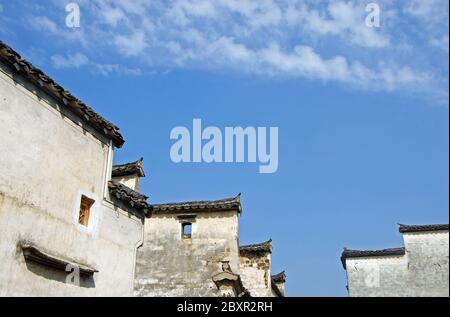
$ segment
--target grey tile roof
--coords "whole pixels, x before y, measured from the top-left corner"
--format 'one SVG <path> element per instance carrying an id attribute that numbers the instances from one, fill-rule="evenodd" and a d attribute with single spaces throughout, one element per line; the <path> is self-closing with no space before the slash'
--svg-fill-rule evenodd
<path id="1" fill-rule="evenodd" d="M 412 232 L 410 233 L 417 232 L 423 232 L 438 231 L 442 231 L 449 230 L 449 224 L 441 224 L 421 225 L 409 225 L 399 224 L 399 230 L 401 233 L 405 233 Z"/>
<path id="2" fill-rule="evenodd" d="M 405 248 L 388 248 L 390 249 L 376 250 L 354 250 L 344 249 L 343 254 L 342 252 L 341 260 L 344 267 L 345 269 L 346 267 L 346 259 L 351 258 L 361 258 L 372 257 L 395 256 L 401 256 L 405 255 Z"/>
<path id="3" fill-rule="evenodd" d="M 200 201 L 184 202 L 173 203 L 159 204 L 151 204 L 152 211 L 157 213 L 172 212 L 182 213 L 185 212 L 192 212 L 215 211 L 235 210 L 241 212 L 240 194 L 233 198 L 224 199 L 220 200 Z"/>
<path id="4" fill-rule="evenodd" d="M 22 58 L 22 56 L 0 40 L 0 60 L 16 71 L 20 73 L 32 83 L 57 100 L 68 109 L 75 114 L 84 122 L 109 139 L 112 140 L 115 146 L 121 148 L 125 141 L 119 131 L 119 128 L 101 116 L 58 84 L 42 71 L 34 66 L 29 62 Z"/>
<path id="5" fill-rule="evenodd" d="M 145 174 L 142 166 L 143 158 L 140 159 L 132 163 L 121 164 L 119 165 L 114 165 L 112 168 L 112 177 L 128 176 L 132 175 L 136 175 L 139 177 L 145 177 Z"/>
<path id="6" fill-rule="evenodd" d="M 272 251 L 272 239 L 271 239 L 267 241 L 259 244 L 255 244 L 240 246 L 239 249 L 240 253 L 271 253 Z"/>
<path id="7" fill-rule="evenodd" d="M 135 191 L 124 185 L 114 181 L 109 181 L 108 185 L 111 196 L 125 204 L 130 205 L 132 208 L 140 210 L 145 214 L 149 212 L 151 208 L 147 201 L 148 197 Z"/>
<path id="8" fill-rule="evenodd" d="M 284 270 L 283 272 L 273 275 L 272 276 L 272 280 L 276 282 L 277 283 L 284 283 L 286 280 L 286 275 Z"/>

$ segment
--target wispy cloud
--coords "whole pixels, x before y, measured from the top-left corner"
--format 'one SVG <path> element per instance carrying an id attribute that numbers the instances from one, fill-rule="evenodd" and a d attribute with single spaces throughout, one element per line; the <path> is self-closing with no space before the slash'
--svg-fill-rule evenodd
<path id="1" fill-rule="evenodd" d="M 415 92 L 422 90 L 449 90 L 442 82 L 448 83 L 448 62 L 434 58 L 434 52 L 438 50 L 448 55 L 448 0 L 412 1 L 399 3 L 388 0 L 377 1 L 381 8 L 381 28 L 370 28 L 365 24 L 366 12 L 364 3 L 355 0 L 329 1 L 297 0 L 218 0 L 214 1 L 196 0 L 151 1 L 141 0 L 84 0 L 79 2 L 82 14 L 81 29 L 70 30 L 55 22 L 55 14 L 37 14 L 29 21 L 38 30 L 72 43 L 77 43 L 81 54 L 92 57 L 102 62 L 94 63 L 98 73 L 105 74 L 128 70 L 159 67 L 172 68 L 193 68 L 207 70 L 227 70 L 263 76 L 285 76 L 346 83 L 368 89 L 408 89 Z M 84 59 L 66 55 L 64 59 L 53 61 L 55 66 L 66 64 L 79 65 Z M 65 1 L 53 0 L 57 9 L 64 14 Z M 420 42 L 418 33 L 427 39 Z M 417 48 L 415 43 L 426 43 Z M 421 27 L 427 30 L 420 32 Z"/>
<path id="2" fill-rule="evenodd" d="M 88 40 L 86 39 L 84 30 L 80 29 L 69 29 L 63 25 L 54 21 L 50 18 L 44 15 L 40 16 L 30 15 L 27 18 L 26 22 L 28 26 L 38 31 L 47 33 L 47 34 L 59 37 L 73 44 L 74 42 L 85 47 L 89 46 L 87 44 Z"/>
<path id="3" fill-rule="evenodd" d="M 59 31 L 58 25 L 53 21 L 47 17 L 45 16 L 34 16 L 30 18 L 29 22 L 33 27 L 37 29 L 41 29 L 43 31 L 53 33 L 58 33 Z"/>
<path id="4" fill-rule="evenodd" d="M 364 23 L 367 14 L 364 3 L 340 2 L 331 2 L 324 10 L 320 11 L 316 9 L 312 9 L 305 5 L 296 6 L 292 5 L 287 8 L 286 13 L 286 17 L 290 25 L 303 28 L 308 33 L 316 35 L 322 35 L 339 36 L 341 39 L 348 40 L 354 44 L 365 47 L 385 47 L 389 45 L 390 39 L 388 35 L 383 33 L 380 29 L 367 27 Z"/>
<path id="5" fill-rule="evenodd" d="M 449 23 L 449 4 L 448 0 L 430 0 L 426 1 L 418 0 L 410 0 L 406 5 L 404 9 L 405 13 L 415 18 L 423 29 L 425 34 L 429 39 L 429 43 L 433 46 L 442 49 L 448 53 Z"/>
<path id="6" fill-rule="evenodd" d="M 409 14 L 422 19 L 429 23 L 433 23 L 434 24 L 443 22 L 446 16 L 448 17 L 448 6 L 449 4 L 447 0 L 429 0 L 425 1 L 421 0 L 410 0 L 405 3 L 404 11 Z"/>
<path id="7" fill-rule="evenodd" d="M 142 74 L 141 70 L 137 68 L 129 68 L 122 65 L 116 64 L 94 64 L 95 69 L 93 73 L 97 73 L 101 75 L 107 76 L 114 73 L 126 75 L 130 75 L 137 76 Z"/>
<path id="8" fill-rule="evenodd" d="M 118 64 L 103 64 L 94 62 L 89 60 L 87 56 L 81 53 L 74 53 L 76 54 L 60 55 L 58 54 L 51 56 L 51 60 L 54 67 L 58 69 L 62 69 L 75 68 L 77 69 L 85 66 L 89 66 L 89 68 L 92 73 L 107 76 L 114 73 L 125 75 L 141 75 L 142 71 L 137 68 L 131 68 Z"/>
<path id="9" fill-rule="evenodd" d="M 430 44 L 434 46 L 439 48 L 444 51 L 449 52 L 449 34 L 446 34 L 439 38 L 433 38 L 430 40 Z"/>
<path id="10" fill-rule="evenodd" d="M 51 58 L 52 61 L 54 66 L 59 69 L 68 68 L 78 68 L 85 65 L 89 64 L 89 59 L 85 55 L 80 53 L 76 53 L 76 54 L 66 56 L 58 55 L 53 55 Z"/>
<path id="11" fill-rule="evenodd" d="M 115 36 L 114 41 L 115 44 L 119 50 L 122 55 L 129 56 L 136 56 L 140 54 L 144 51 L 147 46 L 145 35 L 143 32 L 139 31 L 129 35 L 119 35 Z"/>

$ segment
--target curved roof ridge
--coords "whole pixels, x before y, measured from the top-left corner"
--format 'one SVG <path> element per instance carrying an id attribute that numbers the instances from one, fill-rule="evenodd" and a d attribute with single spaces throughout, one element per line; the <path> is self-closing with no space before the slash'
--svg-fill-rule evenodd
<path id="1" fill-rule="evenodd" d="M 449 230 L 449 224 L 439 224 L 419 225 L 411 225 L 399 224 L 399 229 L 400 233 L 415 232 L 439 231 L 442 231 Z"/>
<path id="2" fill-rule="evenodd" d="M 285 271 L 283 271 L 279 273 L 271 276 L 272 280 L 278 283 L 284 283 L 286 280 L 286 275 Z"/>
<path id="3" fill-rule="evenodd" d="M 346 259 L 351 258 L 377 257 L 390 256 L 401 256 L 405 255 L 406 251 L 407 250 L 403 247 L 399 247 L 401 248 L 390 248 L 378 250 L 352 250 L 345 248 L 342 254 L 341 259 L 344 268 L 346 268 Z"/>
<path id="4" fill-rule="evenodd" d="M 143 168 L 142 163 L 144 159 L 142 156 L 140 159 L 134 162 L 130 163 L 126 163 L 113 165 L 112 170 L 112 177 L 116 177 L 133 175 L 137 175 L 140 177 L 145 177 L 145 173 Z"/>
<path id="5" fill-rule="evenodd" d="M 151 205 L 152 211 L 157 212 L 169 212 L 173 211 L 178 212 L 189 211 L 193 212 L 215 210 L 236 210 L 241 213 L 241 205 L 240 198 L 241 194 L 238 195 L 232 198 L 229 198 L 217 200 L 193 201 L 179 202 L 172 203 L 154 204 Z"/>
<path id="6" fill-rule="evenodd" d="M 247 253 L 256 252 L 254 253 L 262 252 L 271 253 L 272 251 L 272 239 L 269 240 L 262 243 L 246 245 L 240 246 L 239 249 L 240 252 L 249 252 Z"/>

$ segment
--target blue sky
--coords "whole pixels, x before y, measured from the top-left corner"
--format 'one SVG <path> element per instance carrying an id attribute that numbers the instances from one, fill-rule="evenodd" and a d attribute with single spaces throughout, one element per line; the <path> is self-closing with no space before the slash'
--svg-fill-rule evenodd
<path id="1" fill-rule="evenodd" d="M 133 161 L 144 155 L 147 175 L 141 189 L 155 203 L 171 201 L 226 198 L 242 192 L 244 212 L 240 220 L 240 242 L 244 244 L 274 239 L 273 274 L 285 269 L 288 276 L 287 291 L 290 296 L 346 296 L 346 277 L 339 258 L 343 248 L 366 249 L 402 246 L 402 240 L 396 224 L 448 223 L 449 208 L 448 19 L 448 0 L 375 1 L 380 7 L 381 26 L 377 29 L 365 26 L 366 1 L 250 0 L 186 1 L 109 1 L 105 0 L 77 1 L 81 10 L 80 29 L 69 29 L 65 24 L 67 1 L 0 1 L 0 38 L 120 128 L 126 140 L 125 146 L 116 152 L 116 162 Z M 279 168 L 276 174 L 259 174 L 256 164 L 174 164 L 170 158 L 170 131 L 177 126 L 191 126 L 193 118 L 201 118 L 205 126 L 279 127 Z"/>

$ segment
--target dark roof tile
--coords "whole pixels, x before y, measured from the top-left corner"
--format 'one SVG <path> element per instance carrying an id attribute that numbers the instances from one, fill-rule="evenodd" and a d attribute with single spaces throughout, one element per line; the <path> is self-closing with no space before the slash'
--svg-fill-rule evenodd
<path id="1" fill-rule="evenodd" d="M 119 131 L 119 128 L 99 115 L 92 109 L 86 105 L 80 100 L 75 97 L 69 92 L 59 85 L 52 79 L 42 71 L 34 66 L 29 62 L 24 59 L 15 51 L 10 47 L 1 41 L 0 42 L 0 60 L 15 68 L 16 71 L 21 73 L 34 84 L 38 86 L 47 93 L 64 104 L 67 108 L 78 116 L 83 121 L 92 127 L 97 131 L 109 139 L 112 140 L 115 146 L 120 148 L 125 142 Z"/>
<path id="2" fill-rule="evenodd" d="M 286 280 L 286 275 L 284 270 L 283 272 L 273 275 L 272 276 L 272 280 L 276 282 L 277 283 L 284 283 Z"/>
<path id="3" fill-rule="evenodd" d="M 449 224 L 441 224 L 421 225 L 409 225 L 399 224 L 399 231 L 402 233 L 424 232 L 437 231 L 442 231 L 449 230 Z"/>
<path id="4" fill-rule="evenodd" d="M 395 256 L 401 256 L 405 255 L 405 248 L 388 248 L 390 249 L 376 250 L 352 250 L 344 249 L 343 254 L 342 252 L 341 260 L 344 267 L 345 269 L 346 267 L 346 259 L 351 258 L 363 258 L 372 257 Z"/>
<path id="5" fill-rule="evenodd" d="M 233 198 L 224 199 L 220 200 L 202 201 L 183 202 L 175 203 L 157 204 L 151 205 L 152 211 L 157 213 L 172 212 L 192 212 L 215 211 L 236 210 L 241 213 L 240 193 L 239 195 Z"/>
<path id="6" fill-rule="evenodd" d="M 121 164 L 119 165 L 114 165 L 112 169 L 112 177 L 118 177 L 125 176 L 136 175 L 139 177 L 145 177 L 145 174 L 142 166 L 143 158 L 141 158 L 141 159 L 132 163 Z"/>
<path id="7" fill-rule="evenodd" d="M 138 209 L 144 212 L 144 214 L 147 214 L 151 208 L 147 201 L 148 197 L 137 192 L 124 185 L 114 181 L 111 181 L 108 183 L 110 194 L 118 200 L 124 203 L 129 205 L 133 208 Z"/>
<path id="8" fill-rule="evenodd" d="M 240 253 L 271 253 L 272 251 L 272 239 L 271 239 L 267 241 L 259 244 L 255 244 L 240 246 L 239 249 Z"/>

